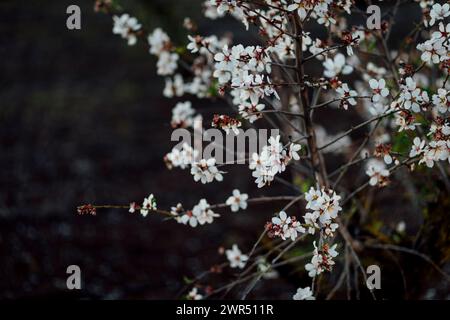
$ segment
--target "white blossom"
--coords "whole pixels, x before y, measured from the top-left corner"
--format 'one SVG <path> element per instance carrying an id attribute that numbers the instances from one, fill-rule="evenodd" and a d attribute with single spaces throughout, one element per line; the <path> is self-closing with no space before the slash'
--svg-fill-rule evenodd
<path id="1" fill-rule="evenodd" d="M 419 87 L 418 89 L 416 82 L 409 76 L 406 80 L 406 84 L 401 86 L 402 91 L 401 92 L 398 101 L 405 109 L 410 110 L 414 112 L 420 112 L 420 108 L 421 104 L 429 101 L 428 95 L 426 91 L 422 91 Z"/>
<path id="2" fill-rule="evenodd" d="M 304 1 L 306 0 L 294 0 L 294 3 L 290 4 L 286 10 L 293 11 L 297 10 L 298 15 L 299 15 L 301 20 L 306 19 L 309 13 L 312 18 L 316 18 L 319 24 L 324 24 L 328 26 L 330 22 L 335 23 L 337 22 L 333 19 L 332 21 L 328 21 L 331 17 L 328 12 L 329 10 L 328 6 L 332 3 L 332 0 Z"/>
<path id="3" fill-rule="evenodd" d="M 450 15 L 450 4 L 446 3 L 442 5 L 438 3 L 437 3 L 432 6 L 432 8 L 430 12 L 430 18 L 429 25 L 432 26 L 434 25 L 436 21 L 442 20 Z"/>
<path id="4" fill-rule="evenodd" d="M 440 22 L 438 27 L 439 31 L 436 31 L 432 33 L 432 34 L 431 42 L 438 41 L 443 43 L 447 41 L 448 35 L 450 32 L 450 23 L 446 25 L 443 24 L 445 23 Z"/>
<path id="5" fill-rule="evenodd" d="M 212 182 L 215 180 L 219 181 L 223 180 L 222 172 L 217 169 L 216 164 L 216 160 L 213 158 L 207 160 L 202 158 L 199 162 L 193 163 L 191 169 L 191 173 L 194 177 L 194 181 L 200 181 L 204 184 Z"/>
<path id="6" fill-rule="evenodd" d="M 153 194 L 151 194 L 146 198 L 144 199 L 140 212 L 144 217 L 150 212 L 148 211 L 156 210 L 157 208 L 156 200 Z"/>
<path id="7" fill-rule="evenodd" d="M 121 35 L 122 38 L 127 39 L 129 46 L 135 45 L 137 41 L 136 32 L 141 29 L 141 25 L 135 17 L 131 17 L 129 14 L 123 13 L 120 17 L 115 15 L 113 18 L 114 24 L 113 29 L 113 33 Z"/>
<path id="8" fill-rule="evenodd" d="M 421 140 L 419 137 L 415 137 L 413 141 L 413 146 L 412 144 L 411 150 L 409 154 L 409 157 L 414 157 L 423 153 L 425 148 L 425 140 Z"/>
<path id="9" fill-rule="evenodd" d="M 369 82 L 370 88 L 372 89 L 373 93 L 372 100 L 373 102 L 377 102 L 381 100 L 381 98 L 387 97 L 389 95 L 389 91 L 386 87 L 386 83 L 384 79 L 377 80 L 372 78 Z"/>
<path id="10" fill-rule="evenodd" d="M 187 295 L 187 299 L 190 300 L 202 300 L 203 298 L 203 296 L 202 295 L 198 293 L 198 289 L 194 287 Z"/>
<path id="11" fill-rule="evenodd" d="M 173 167 L 179 167 L 182 169 L 186 168 L 196 161 L 199 155 L 199 151 L 194 149 L 187 143 L 183 143 L 182 148 L 174 147 L 171 152 L 166 155 L 165 158 L 169 169 Z"/>
<path id="12" fill-rule="evenodd" d="M 175 128 L 180 127 L 184 128 L 191 127 L 193 126 L 195 111 L 192 107 L 192 105 L 190 101 L 185 101 L 187 102 L 178 102 L 172 110 L 172 116 L 171 125 Z"/>
<path id="13" fill-rule="evenodd" d="M 207 224 L 205 223 L 211 224 L 216 217 L 220 217 L 220 215 L 216 213 L 211 210 L 210 206 L 206 200 L 205 199 L 201 199 L 199 203 L 192 209 L 192 213 L 193 217 L 195 217 L 200 225 L 202 225 Z"/>
<path id="14" fill-rule="evenodd" d="M 444 114 L 449 111 L 450 111 L 450 101 L 449 94 L 447 90 L 443 88 L 439 88 L 437 94 L 432 95 L 432 102 L 439 112 Z"/>
<path id="15" fill-rule="evenodd" d="M 418 50 L 423 52 L 421 56 L 421 60 L 428 63 L 432 63 L 437 64 L 441 61 L 445 59 L 447 56 L 447 51 L 443 46 L 443 41 L 441 40 L 435 41 L 429 40 L 425 42 L 418 44 L 417 47 Z"/>
<path id="16" fill-rule="evenodd" d="M 187 225 L 188 224 L 192 227 L 194 228 L 195 227 L 198 225 L 198 221 L 197 217 L 193 215 L 192 211 L 187 211 L 186 213 L 180 216 L 178 216 L 175 218 L 177 222 L 183 224 Z"/>
<path id="17" fill-rule="evenodd" d="M 415 123 L 407 119 L 409 115 L 405 114 L 405 115 L 401 113 L 396 113 L 395 116 L 395 124 L 400 127 L 399 128 L 398 131 L 400 132 L 406 130 L 415 130 L 415 127 L 420 124 L 416 123 Z"/>
<path id="18" fill-rule="evenodd" d="M 308 271 L 308 275 L 313 278 L 318 275 L 319 275 L 325 271 L 331 271 L 335 263 L 332 259 L 338 255 L 336 249 L 335 251 L 337 245 L 335 244 L 331 247 L 325 243 L 322 247 L 320 251 L 316 245 L 316 242 L 313 243 L 314 247 L 313 256 L 310 263 L 306 264 L 305 267 L 306 271 Z"/>
<path id="19" fill-rule="evenodd" d="M 170 75 L 174 73 L 174 72 L 177 68 L 177 62 L 180 56 L 176 53 L 171 53 L 167 51 L 163 51 L 159 56 L 159 58 L 157 62 L 157 74 L 160 75 Z"/>
<path id="20" fill-rule="evenodd" d="M 314 234 L 316 230 L 322 228 L 325 232 L 326 236 L 331 237 L 338 226 L 335 222 L 335 220 L 342 209 L 339 204 L 341 197 L 332 190 L 318 189 L 311 187 L 308 192 L 305 193 L 306 208 L 313 212 L 306 212 L 303 217 L 308 233 Z"/>
<path id="21" fill-rule="evenodd" d="M 379 185 L 383 185 L 387 182 L 387 178 L 390 176 L 389 170 L 386 169 L 386 165 L 382 162 L 378 160 L 374 159 L 372 159 L 368 161 L 367 165 L 366 174 L 370 177 L 369 184 L 372 186 Z"/>
<path id="22" fill-rule="evenodd" d="M 281 237 L 284 241 L 285 240 L 290 238 L 293 241 L 297 240 L 298 234 L 304 234 L 306 230 L 296 219 L 295 217 L 291 217 L 287 216 L 286 212 L 280 211 L 277 216 L 273 217 L 270 223 L 266 227 L 268 231 L 271 236 Z"/>
<path id="23" fill-rule="evenodd" d="M 236 244 L 233 244 L 231 249 L 226 250 L 226 254 L 227 258 L 230 263 L 230 267 L 232 268 L 236 268 L 243 269 L 245 266 L 248 260 L 248 256 L 242 253 L 241 251 Z"/>
<path id="24" fill-rule="evenodd" d="M 154 55 L 159 56 L 162 52 L 166 52 L 167 50 L 166 46 L 170 43 L 170 39 L 166 33 L 160 28 L 157 28 L 147 37 L 150 48 L 150 53 Z"/>
<path id="25" fill-rule="evenodd" d="M 260 103 L 259 102 L 259 97 L 255 94 L 254 94 L 250 96 L 250 101 L 246 101 L 242 103 L 242 104 L 238 106 L 240 115 L 245 119 L 249 120 L 250 123 L 252 123 L 258 119 L 262 117 L 261 111 L 265 109 L 265 105 Z"/>
<path id="26" fill-rule="evenodd" d="M 168 98 L 179 97 L 183 95 L 185 91 L 185 87 L 183 79 L 181 75 L 176 73 L 172 80 L 171 78 L 166 78 L 165 83 L 165 87 L 163 91 L 163 95 Z"/>
<path id="27" fill-rule="evenodd" d="M 346 110 L 347 110 L 349 105 L 355 106 L 357 103 L 355 97 L 359 94 L 354 90 L 350 90 L 347 84 L 345 83 L 336 89 L 336 92 L 340 95 L 341 101 L 341 106 Z"/>
<path id="28" fill-rule="evenodd" d="M 434 162 L 439 161 L 447 160 L 449 157 L 450 143 L 444 140 L 432 141 L 425 148 L 422 157 L 418 164 L 425 163 L 427 167 L 431 168 L 434 166 Z"/>
<path id="29" fill-rule="evenodd" d="M 278 136 L 269 138 L 269 145 L 264 146 L 260 154 L 254 153 L 250 161 L 249 168 L 253 170 L 252 176 L 256 178 L 255 182 L 256 182 L 259 188 L 263 187 L 273 181 L 276 174 L 281 173 L 286 170 L 286 166 L 292 159 L 296 160 L 300 158 L 298 151 L 302 148 L 295 144 L 294 144 L 287 149 L 281 144 L 280 139 L 282 137 Z"/>
<path id="30" fill-rule="evenodd" d="M 189 43 L 187 46 L 187 48 L 191 53 L 195 53 L 199 51 L 201 49 L 202 45 L 202 39 L 200 36 L 196 36 L 194 37 L 190 35 L 187 36 L 190 42 Z"/>
<path id="31" fill-rule="evenodd" d="M 406 229 L 406 225 L 405 221 L 401 221 L 397 224 L 396 228 L 395 228 L 398 233 L 404 233 Z"/>
<path id="32" fill-rule="evenodd" d="M 231 196 L 226 200 L 226 204 L 231 207 L 231 212 L 235 212 L 239 211 L 239 209 L 245 210 L 247 208 L 247 204 L 248 194 L 241 194 L 239 190 L 238 189 L 234 189 Z"/>
<path id="33" fill-rule="evenodd" d="M 345 56 L 343 54 L 339 53 L 332 59 L 328 58 L 327 58 L 323 64 L 325 68 L 324 75 L 329 78 L 333 78 L 341 74 L 345 75 L 349 74 L 353 71 L 353 67 L 349 65 L 346 64 Z"/>
<path id="34" fill-rule="evenodd" d="M 293 297 L 293 300 L 315 300 L 315 296 L 314 298 L 313 293 L 310 288 L 311 287 L 307 287 L 305 288 L 298 288 L 296 293 Z"/>

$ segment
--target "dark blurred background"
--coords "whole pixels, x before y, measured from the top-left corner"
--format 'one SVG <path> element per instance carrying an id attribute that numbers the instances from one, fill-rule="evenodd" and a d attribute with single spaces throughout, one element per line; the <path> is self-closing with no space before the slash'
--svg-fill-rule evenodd
<path id="1" fill-rule="evenodd" d="M 84 203 L 107 204 L 127 204 L 133 201 L 140 203 L 149 193 L 155 193 L 160 208 L 169 208 L 179 202 L 189 209 L 205 196 L 211 204 L 224 202 L 235 186 L 253 196 L 259 196 L 247 168 L 234 168 L 222 183 L 203 185 L 195 183 L 188 171 L 166 170 L 162 157 L 172 149 L 170 121 L 172 108 L 177 100 L 163 98 L 164 79 L 156 75 L 155 60 L 142 45 L 128 47 L 126 41 L 112 34 L 112 19 L 104 14 L 93 12 L 93 1 L 0 1 L 0 47 L 2 59 L 0 69 L 0 298 L 40 297 L 123 298 L 175 298 L 185 276 L 191 277 L 226 259 L 216 252 L 220 245 L 231 246 L 235 241 L 245 252 L 253 244 L 272 211 L 256 206 L 246 213 L 231 214 L 227 209 L 215 224 L 193 229 L 155 216 L 144 217 L 121 210 L 102 210 L 95 216 L 78 216 L 75 208 Z M 185 33 L 181 26 L 185 15 L 197 20 L 201 19 L 200 1 L 127 1 L 120 2 L 125 11 L 137 17 L 147 30 L 160 26 L 178 43 L 186 43 Z M 80 265 L 84 290 L 72 292 L 66 289 L 66 267 L 71 264 Z M 82 30 L 69 31 L 66 27 L 66 8 L 71 4 L 80 5 L 82 12 Z M 194 99 L 192 106 L 206 115 L 224 106 Z M 208 34 L 223 32 L 216 22 L 203 20 L 208 24 L 199 27 Z M 276 289 L 266 285 L 265 297 L 280 297 L 281 279 Z M 268 192 L 287 194 L 293 191 L 281 186 L 276 186 Z M 295 287 L 289 286 L 285 297 L 289 298 Z"/>

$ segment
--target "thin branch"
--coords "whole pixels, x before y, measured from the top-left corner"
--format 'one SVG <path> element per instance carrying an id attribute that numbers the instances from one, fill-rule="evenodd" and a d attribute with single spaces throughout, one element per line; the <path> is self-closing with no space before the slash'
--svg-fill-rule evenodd
<path id="1" fill-rule="evenodd" d="M 395 245 L 387 244 L 365 244 L 366 247 L 377 249 L 392 250 L 406 253 L 417 256 L 426 261 L 449 282 L 450 282 L 450 275 L 449 275 L 442 270 L 439 266 L 426 255 L 420 252 L 413 249 L 408 248 Z"/>
<path id="2" fill-rule="evenodd" d="M 317 149 L 322 150 L 340 140 L 346 136 L 359 129 L 373 122 L 391 115 L 395 113 L 401 111 L 399 110 L 395 110 L 375 117 L 361 123 L 357 125 L 346 131 L 331 141 Z"/>

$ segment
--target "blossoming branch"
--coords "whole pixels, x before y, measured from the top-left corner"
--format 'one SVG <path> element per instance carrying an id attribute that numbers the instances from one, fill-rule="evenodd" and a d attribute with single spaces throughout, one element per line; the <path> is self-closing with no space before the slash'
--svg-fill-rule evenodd
<path id="1" fill-rule="evenodd" d="M 216 20 L 229 15 L 242 24 L 243 30 L 259 35 L 260 41 L 252 45 L 235 44 L 230 36 L 198 34 L 195 22 L 187 16 L 182 25 L 186 31 L 186 41 L 177 45 L 161 27 L 147 32 L 141 23 L 129 13 L 118 12 L 111 1 L 96 0 L 96 9 L 112 15 L 113 33 L 122 37 L 130 47 L 142 42 L 156 59 L 157 74 L 164 77 L 165 85 L 162 94 L 169 99 L 183 97 L 183 101 L 175 104 L 168 122 L 175 129 L 196 130 L 204 116 L 193 107 L 190 97 L 225 102 L 229 108 L 205 122 L 232 135 L 240 135 L 239 129 L 269 125 L 281 130 L 280 135 L 270 137 L 261 151 L 249 154 L 247 164 L 258 188 L 267 188 L 278 182 L 291 186 L 297 194 L 255 198 L 237 189 L 221 204 L 212 204 L 201 198 L 191 210 L 179 203 L 164 211 L 156 207 L 157 189 L 141 202 L 116 207 L 143 215 L 162 214 L 183 225 L 194 227 L 217 223 L 226 207 L 233 213 L 243 214 L 251 203 L 288 201 L 277 213 L 269 212 L 266 226 L 260 226 L 262 234 L 244 254 L 236 243 L 221 252 L 227 259 L 187 285 L 185 298 L 196 300 L 226 292 L 243 283 L 248 283 L 240 295 L 245 298 L 260 279 L 277 278 L 277 267 L 311 258 L 303 267 L 311 285 L 291 293 L 295 300 L 311 300 L 320 295 L 333 295 L 335 291 L 321 293 L 317 285 L 321 276 L 334 270 L 339 261 L 346 266 L 353 264 L 357 270 L 364 270 L 359 257 L 365 242 L 349 229 L 351 204 L 359 205 L 358 194 L 369 188 L 381 188 L 389 185 L 400 170 L 413 176 L 416 166 L 424 166 L 436 172 L 450 191 L 447 164 L 450 160 L 449 89 L 450 51 L 450 4 L 438 4 L 431 0 L 413 1 L 422 13 L 422 22 L 393 50 L 388 46 L 395 15 L 404 1 L 395 1 L 379 29 L 370 29 L 363 25 L 351 25 L 349 17 L 354 14 L 366 16 L 351 0 L 208 0 L 203 3 L 203 14 L 208 19 Z M 214 157 L 206 158 L 191 144 L 185 143 L 162 156 L 169 169 L 187 170 L 197 184 L 219 183 L 227 178 L 227 173 Z M 341 126 L 341 131 L 329 130 L 322 118 L 324 110 L 356 115 L 360 122 Z M 218 273 L 225 267 L 240 269 L 240 273 L 223 286 L 202 285 L 207 274 Z M 300 243 L 309 245 L 310 255 L 296 257 L 287 255 Z M 109 206 L 86 205 L 79 207 L 79 214 L 95 214 L 97 209 L 114 208 Z M 331 170 L 330 161 L 332 157 L 345 158 L 338 168 Z M 274 245 L 265 251 L 262 242 L 267 236 Z M 325 31 L 326 36 L 317 36 L 313 28 Z M 348 277 L 348 266 L 341 273 Z M 376 294 L 372 289 L 368 289 L 375 300 Z M 287 211 L 297 207 L 293 215 Z M 297 188 L 299 178 L 303 188 Z"/>

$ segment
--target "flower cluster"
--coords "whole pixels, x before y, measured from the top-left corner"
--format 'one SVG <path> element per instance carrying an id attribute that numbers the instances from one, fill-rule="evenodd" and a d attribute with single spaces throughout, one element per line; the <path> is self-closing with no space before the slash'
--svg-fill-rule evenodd
<path id="1" fill-rule="evenodd" d="M 190 300 L 202 300 L 203 298 L 203 294 L 202 296 L 199 292 L 198 294 L 198 289 L 195 287 L 191 289 L 191 290 L 187 295 L 187 299 Z"/>
<path id="2" fill-rule="evenodd" d="M 199 151 L 194 149 L 188 143 L 183 143 L 182 148 L 174 147 L 171 152 L 167 154 L 164 158 L 167 167 L 170 169 L 177 167 L 184 169 L 192 165 L 198 159 L 199 155 Z"/>
<path id="3" fill-rule="evenodd" d="M 446 161 L 450 162 L 450 125 L 447 120 L 441 118 L 437 118 L 434 124 L 430 128 L 428 135 L 432 140 L 422 149 L 417 150 L 417 154 L 421 155 L 420 159 L 419 164 L 424 163 L 431 168 L 434 166 L 434 162 L 439 161 Z M 417 147 L 416 140 L 415 140 L 413 148 Z M 418 144 L 422 145 L 423 141 Z"/>
<path id="4" fill-rule="evenodd" d="M 134 202 L 130 204 L 129 209 L 129 213 L 133 213 L 137 210 L 139 210 L 142 216 L 146 217 L 149 212 L 157 209 L 157 205 L 156 200 L 153 194 L 151 194 L 146 198 L 144 198 L 142 205 L 138 205 Z"/>
<path id="5" fill-rule="evenodd" d="M 427 40 L 423 43 L 419 43 L 416 48 L 423 53 L 421 55 L 421 60 L 429 64 L 438 64 L 443 61 L 449 58 L 447 54 L 449 50 L 450 46 L 449 38 L 448 34 L 450 31 L 450 24 L 445 25 L 443 22 L 439 23 L 439 27 L 438 31 L 433 32 L 431 39 Z"/>
<path id="6" fill-rule="evenodd" d="M 197 205 L 192 208 L 194 209 L 185 211 L 180 203 L 176 207 L 172 207 L 171 212 L 177 222 L 185 225 L 189 224 L 191 227 L 195 227 L 198 225 L 210 224 L 215 220 L 213 219 L 221 216 L 213 211 L 208 203 L 205 199 L 201 199 Z"/>
<path id="7" fill-rule="evenodd" d="M 438 112 L 444 114 L 450 111 L 450 96 L 449 92 L 445 89 L 443 88 L 439 88 L 436 94 L 435 93 L 432 97 L 433 106 L 434 105 Z"/>
<path id="8" fill-rule="evenodd" d="M 236 244 L 233 244 L 232 248 L 230 249 L 225 251 L 228 260 L 231 268 L 237 268 L 241 269 L 244 268 L 247 262 L 249 257 L 241 252 L 241 251 Z"/>
<path id="9" fill-rule="evenodd" d="M 271 73 L 271 68 L 270 59 L 268 54 L 265 49 L 259 46 L 251 46 L 245 47 L 242 45 L 237 45 L 230 48 L 226 44 L 222 50 L 214 55 L 214 60 L 216 61 L 215 68 L 213 75 L 218 81 L 221 86 L 230 85 L 232 89 L 230 93 L 233 98 L 233 103 L 238 106 L 246 104 L 249 100 L 255 104 L 264 97 L 274 95 L 278 98 L 278 95 L 271 83 L 270 78 L 264 73 Z"/>
<path id="10" fill-rule="evenodd" d="M 308 275 L 313 278 L 325 271 L 331 271 L 335 263 L 332 259 L 337 256 L 338 252 L 335 250 L 337 245 L 335 244 L 331 247 L 326 243 L 321 246 L 320 249 L 316 246 L 316 242 L 313 243 L 314 247 L 313 256 L 310 263 L 306 264 L 305 267 L 306 271 L 308 271 Z"/>
<path id="11" fill-rule="evenodd" d="M 299 160 L 300 158 L 298 152 L 301 148 L 301 145 L 290 142 L 289 147 L 284 147 L 280 141 L 280 137 L 279 135 L 275 137 L 271 137 L 268 141 L 268 145 L 264 146 L 260 154 L 254 153 L 250 162 L 249 168 L 253 171 L 252 176 L 257 179 L 255 181 L 259 188 L 271 183 L 277 173 L 281 173 L 286 170 L 286 165 L 292 160 Z"/>
<path id="12" fill-rule="evenodd" d="M 199 161 L 192 164 L 191 170 L 191 174 L 192 174 L 195 182 L 200 181 L 204 184 L 212 182 L 215 180 L 219 181 L 223 181 L 223 172 L 218 169 L 216 165 L 216 160 L 213 158 L 207 159 L 202 159 Z"/>
<path id="13" fill-rule="evenodd" d="M 405 79 L 405 84 L 402 84 L 401 89 L 400 95 L 398 99 L 395 103 L 396 104 L 407 110 L 410 110 L 417 113 L 421 111 L 421 107 L 422 107 L 429 102 L 428 93 L 420 88 L 418 88 L 416 83 L 413 78 L 409 77 Z"/>
<path id="14" fill-rule="evenodd" d="M 371 186 L 384 186 L 388 184 L 389 182 L 390 171 L 387 169 L 385 163 L 376 159 L 371 159 L 367 162 L 366 169 L 366 173 L 369 177 L 370 178 L 369 183 Z"/>
<path id="15" fill-rule="evenodd" d="M 305 20 L 308 17 L 315 19 L 318 23 L 328 27 L 331 24 L 336 24 L 336 21 L 330 13 L 329 10 L 329 6 L 334 2 L 331 0 L 294 0 L 294 3 L 288 6 L 286 10 L 292 11 L 297 10 L 299 16 L 301 20 Z M 345 5 L 343 8 L 349 9 L 351 3 L 347 1 L 344 1 Z M 343 4 L 340 1 L 339 4 Z"/>
<path id="16" fill-rule="evenodd" d="M 339 204 L 341 197 L 336 194 L 333 190 L 317 189 L 311 188 L 305 195 L 305 200 L 307 201 L 306 208 L 307 210 L 311 210 L 303 216 L 307 233 L 314 234 L 317 229 L 323 230 L 326 237 L 332 237 L 338 226 L 335 220 L 338 214 L 342 209 Z"/>
<path id="17" fill-rule="evenodd" d="M 442 20 L 447 17 L 450 16 L 450 5 L 447 3 L 442 5 L 438 3 L 434 4 L 433 5 L 434 1 L 431 1 L 432 7 L 429 14 L 430 18 L 430 20 L 429 21 L 425 21 L 426 25 L 432 26 L 438 21 Z"/>
<path id="18" fill-rule="evenodd" d="M 265 105 L 261 103 L 259 103 L 259 97 L 256 95 L 251 95 L 249 100 L 244 102 L 238 106 L 240 115 L 251 123 L 255 122 L 257 119 L 262 118 L 262 114 L 261 111 L 265 110 Z"/>
<path id="19" fill-rule="evenodd" d="M 177 91 L 189 93 L 196 96 L 199 98 L 211 97 L 217 95 L 217 84 L 214 75 L 215 68 L 214 67 L 215 64 L 214 55 L 221 51 L 223 47 L 229 45 L 230 40 L 227 37 L 219 38 L 214 35 L 205 37 L 198 35 L 188 35 L 189 42 L 187 48 L 192 54 L 194 56 L 194 60 L 190 68 L 192 79 L 188 80 L 183 85 L 180 81 L 178 87 L 183 87 L 184 88 Z M 169 81 L 171 80 L 166 80 L 166 88 Z"/>
<path id="20" fill-rule="evenodd" d="M 113 33 L 120 35 L 123 39 L 127 39 L 129 45 L 131 46 L 136 44 L 137 40 L 137 32 L 141 29 L 141 25 L 135 17 L 131 17 L 130 15 L 125 13 L 120 16 L 113 16 L 113 20 L 114 24 L 113 29 Z"/>
<path id="21" fill-rule="evenodd" d="M 313 293 L 310 287 L 305 287 L 307 288 L 298 288 L 296 294 L 293 296 L 293 300 L 315 300 L 315 298 L 313 295 Z"/>
<path id="22" fill-rule="evenodd" d="M 215 158 L 205 159 L 199 159 L 199 151 L 194 149 L 188 143 L 183 143 L 181 149 L 177 146 L 173 148 L 171 152 L 167 154 L 164 158 L 166 165 L 169 169 L 176 167 L 183 169 L 189 168 L 195 182 L 199 181 L 204 184 L 213 182 L 214 180 L 219 181 L 223 180 L 223 172 L 218 169 Z"/>
<path id="23" fill-rule="evenodd" d="M 432 106 L 433 110 L 429 130 L 425 137 L 415 136 L 409 157 L 418 157 L 420 165 L 423 163 L 431 169 L 436 161 L 446 161 L 450 159 L 450 127 L 448 121 L 440 115 L 447 115 L 450 107 L 447 88 L 439 88 L 430 101 L 427 91 L 418 87 L 416 82 L 412 77 L 407 77 L 404 84 L 401 86 L 402 90 L 399 99 L 394 102 L 395 106 L 405 108 L 397 115 L 396 124 L 400 127 L 399 131 L 406 130 L 417 131 L 418 123 L 414 122 L 416 118 L 414 114 L 419 117 Z M 422 135 L 419 130 L 416 134 Z M 384 169 L 375 170 L 375 173 Z M 373 179 L 371 184 L 376 182 Z M 386 170 L 382 171 L 387 174 Z"/>
<path id="24" fill-rule="evenodd" d="M 191 210 L 185 210 L 180 202 L 174 207 L 172 207 L 170 212 L 177 222 L 187 225 L 188 223 L 191 227 L 195 227 L 199 224 L 202 225 L 206 223 L 212 223 L 215 218 L 221 216 L 214 212 L 211 207 L 205 199 L 201 199 L 199 203 Z M 232 195 L 227 199 L 225 204 L 230 207 L 232 212 L 236 212 L 240 209 L 244 210 L 247 208 L 247 204 L 248 194 L 242 193 L 237 189 L 233 190 Z M 141 208 L 134 203 L 130 204 L 130 212 L 134 212 L 135 209 L 138 210 Z M 156 203 L 155 206 L 156 209 Z"/>
<path id="25" fill-rule="evenodd" d="M 317 230 L 322 230 L 325 237 L 332 237 L 339 226 L 335 221 L 338 214 L 342 209 L 339 204 L 341 197 L 331 190 L 325 191 L 325 189 L 314 189 L 312 186 L 306 194 L 305 192 L 306 208 L 308 210 L 303 217 L 304 223 L 300 223 L 295 216 L 289 216 L 283 211 L 279 212 L 277 216 L 273 217 L 271 221 L 267 223 L 265 227 L 270 237 L 280 237 L 285 240 L 290 238 L 293 241 L 297 239 L 298 235 L 308 233 L 314 235 Z"/>
<path id="26" fill-rule="evenodd" d="M 148 43 L 150 47 L 149 52 L 154 55 L 158 57 L 157 66 L 157 74 L 163 76 L 167 75 L 171 75 L 174 73 L 178 66 L 179 55 L 175 52 L 173 52 L 172 44 L 168 35 L 161 29 L 157 27 L 148 37 Z"/>
<path id="27" fill-rule="evenodd" d="M 271 222 L 266 223 L 265 227 L 268 232 L 269 237 L 280 237 L 285 240 L 290 238 L 292 241 L 296 240 L 299 233 L 301 234 L 305 233 L 305 229 L 296 218 L 295 216 L 287 216 L 286 212 L 282 211 L 278 213 L 278 216 L 272 218 Z"/>
<path id="28" fill-rule="evenodd" d="M 437 161 L 450 161 L 450 129 L 447 118 L 445 118 L 450 110 L 450 101 L 448 89 L 447 80 L 442 81 L 438 79 L 438 87 L 435 93 L 431 93 L 431 100 L 428 95 L 429 90 L 422 89 L 417 82 L 421 79 L 415 79 L 407 72 L 408 68 L 404 70 L 405 78 L 402 83 L 400 97 L 395 103 L 399 106 L 405 109 L 397 117 L 396 123 L 400 126 L 399 131 L 406 130 L 416 131 L 409 155 L 410 158 L 416 158 L 419 164 L 424 164 L 431 169 Z M 437 3 L 432 5 L 429 14 L 430 20 L 424 22 L 428 26 L 434 26 L 438 21 L 437 30 L 430 30 L 431 38 L 417 45 L 417 49 L 421 52 L 421 60 L 429 66 L 436 65 L 441 69 L 448 72 L 447 66 L 450 61 L 449 55 L 450 47 L 449 35 L 450 29 L 450 24 L 446 24 L 445 19 L 450 16 L 450 5 L 446 3 L 442 5 Z M 418 130 L 422 123 L 414 122 L 416 118 L 422 119 L 424 112 L 431 110 L 431 113 L 428 118 L 429 122 L 429 131 L 423 135 L 422 130 Z"/>
<path id="29" fill-rule="evenodd" d="M 172 110 L 172 115 L 171 126 L 174 128 L 183 128 L 194 127 L 194 122 L 196 121 L 201 122 L 201 115 L 195 116 L 195 111 L 192 107 L 190 100 L 185 102 L 181 102 L 177 103 L 175 107 Z"/>
<path id="30" fill-rule="evenodd" d="M 388 184 L 391 173 L 404 165 L 412 170 L 417 163 L 432 168 L 437 161 L 450 161 L 450 126 L 448 118 L 450 111 L 450 22 L 450 3 L 439 4 L 432 0 L 416 0 L 422 9 L 423 21 L 397 50 L 391 51 L 387 45 L 392 23 L 384 20 L 380 30 L 370 30 L 360 25 L 351 25 L 345 16 L 354 4 L 353 0 L 271 0 L 263 1 L 221 0 L 205 0 L 203 5 L 206 18 L 215 19 L 229 15 L 241 22 L 247 28 L 256 28 L 261 38 L 257 45 L 233 43 L 233 36 L 197 35 L 196 23 L 185 17 L 184 27 L 188 32 L 184 45 L 176 46 L 161 28 L 154 29 L 147 38 L 151 54 L 157 57 L 157 73 L 165 77 L 164 96 L 170 98 L 192 95 L 198 98 L 212 98 L 225 101 L 239 113 L 237 118 L 215 113 L 210 126 L 238 135 L 244 125 L 255 127 L 268 123 L 283 130 L 283 143 L 280 135 L 271 137 L 261 150 L 250 155 L 249 166 L 258 188 L 270 185 L 277 175 L 283 173 L 291 160 L 300 160 L 301 145 L 293 142 L 306 140 L 308 161 L 295 163 L 295 175 L 302 177 L 312 171 L 312 177 L 318 178 L 317 185 L 304 193 L 306 212 L 298 219 L 281 210 L 264 226 L 269 236 L 294 241 L 306 238 L 308 234 L 316 236 L 312 260 L 304 266 L 311 278 L 333 269 L 337 245 L 329 243 L 339 226 L 341 198 L 335 191 L 324 188 L 335 173 L 339 173 L 339 180 L 360 161 L 368 181 L 349 191 L 362 192 L 366 186 L 384 186 Z M 202 156 L 188 144 L 174 147 L 164 158 L 168 168 L 189 169 L 195 181 L 204 184 L 223 180 L 224 171 L 220 171 L 215 159 Z M 248 196 L 235 189 L 224 203 L 211 206 L 204 198 L 189 211 L 179 203 L 169 212 L 178 223 L 193 227 L 212 223 L 219 215 L 212 209 L 229 207 L 232 212 L 247 209 Z M 355 114 L 365 121 L 348 129 L 328 130 L 315 108 L 329 106 Z M 195 111 L 190 101 L 182 100 L 173 107 L 170 124 L 173 128 L 200 129 L 202 116 Z M 144 30 L 135 17 L 125 14 L 114 17 L 113 31 L 134 46 Z M 231 268 L 245 268 L 250 258 L 234 244 L 230 250 L 223 249 Z M 349 161 L 327 177 L 327 162 L 321 158 L 336 152 Z M 144 216 L 156 208 L 155 198 L 151 195 L 140 205 L 130 203 L 130 212 L 138 211 Z M 257 257 L 252 265 L 265 277 L 274 272 L 271 264 Z M 297 290 L 293 300 L 315 300 L 314 291 L 308 286 Z M 309 26 L 311 22 L 325 27 L 329 36 L 318 38 Z M 310 59 L 319 67 L 314 77 L 305 73 L 309 68 L 304 66 Z M 367 130 L 362 145 L 357 149 L 355 130 Z M 95 214 L 95 206 L 88 205 L 77 208 L 80 214 Z M 203 298 L 195 286 L 186 297 L 195 300 Z M 355 156 L 349 156 L 353 149 L 358 150 Z M 404 148 L 403 138 L 411 144 Z M 358 152 L 363 156 L 356 160 Z"/>
<path id="31" fill-rule="evenodd" d="M 339 95 L 341 100 L 340 103 L 340 107 L 341 107 L 346 110 L 348 109 L 350 105 L 354 107 L 357 103 L 355 98 L 356 96 L 357 98 L 358 94 L 355 90 L 350 90 L 348 86 L 348 84 L 344 83 L 336 89 L 336 91 Z"/>

